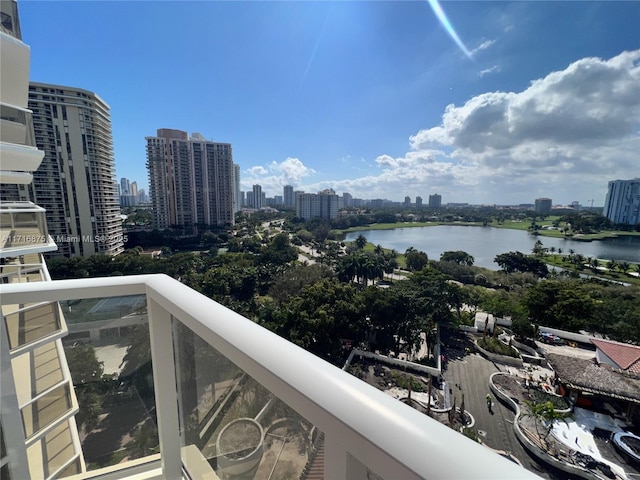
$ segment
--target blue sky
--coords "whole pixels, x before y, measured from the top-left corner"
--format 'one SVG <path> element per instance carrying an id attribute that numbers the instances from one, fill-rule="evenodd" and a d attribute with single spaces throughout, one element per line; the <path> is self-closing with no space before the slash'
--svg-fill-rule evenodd
<path id="1" fill-rule="evenodd" d="M 240 165 L 243 190 L 259 182 L 268 196 L 281 195 L 285 183 L 310 192 L 328 187 L 361 198 L 397 199 L 440 193 L 444 202 L 495 203 L 531 203 L 537 197 L 551 197 L 557 205 L 572 202 L 603 205 L 608 179 L 640 177 L 640 23 L 640 2 L 460 2 L 439 3 L 471 57 L 456 44 L 426 1 L 269 2 L 69 1 L 46 2 L 23 0 L 19 2 L 23 40 L 32 47 L 31 80 L 78 87 L 97 92 L 111 107 L 117 175 L 147 186 L 144 136 L 155 136 L 157 128 L 172 128 L 201 133 L 209 139 L 233 144 L 234 161 Z"/>

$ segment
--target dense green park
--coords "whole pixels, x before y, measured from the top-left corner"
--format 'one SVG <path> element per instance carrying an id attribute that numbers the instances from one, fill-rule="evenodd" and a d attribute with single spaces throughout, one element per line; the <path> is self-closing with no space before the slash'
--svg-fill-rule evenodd
<path id="1" fill-rule="evenodd" d="M 222 254 L 215 246 L 203 252 L 171 252 L 166 249 L 158 259 L 145 255 L 139 246 L 113 258 L 104 256 L 49 261 L 49 267 L 53 278 L 74 278 L 151 273 L 165 273 L 324 358 L 336 363 L 342 362 L 342 345 L 364 343 L 381 350 L 398 350 L 395 339 L 401 337 L 411 344 L 417 342 L 419 333 L 441 322 L 469 322 L 476 310 L 485 310 L 500 316 L 512 316 L 518 325 L 530 324 L 593 332 L 617 340 L 640 344 L 640 289 L 637 285 L 625 286 L 594 278 L 577 278 L 577 272 L 601 276 L 606 273 L 619 279 L 636 266 L 624 262 L 612 264 L 606 272 L 568 252 L 547 251 L 539 241 L 533 252 L 506 252 L 496 257 L 499 272 L 473 266 L 473 257 L 465 252 L 444 252 L 440 259 L 429 259 L 426 253 L 410 248 L 401 253 L 368 244 L 363 234 L 348 246 L 331 239 L 331 230 L 321 222 L 280 222 L 277 227 L 254 220 L 237 228 L 243 235 L 229 235 Z M 310 255 L 308 264 L 300 261 L 297 246 L 306 246 Z M 548 271 L 547 264 L 560 263 L 566 270 L 561 273 Z"/>

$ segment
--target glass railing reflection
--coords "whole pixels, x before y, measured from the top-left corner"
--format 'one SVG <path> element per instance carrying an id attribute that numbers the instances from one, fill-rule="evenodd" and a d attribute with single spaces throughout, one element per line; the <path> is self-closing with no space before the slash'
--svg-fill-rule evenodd
<path id="1" fill-rule="evenodd" d="M 300 478 L 310 471 L 314 462 L 322 464 L 323 458 L 317 454 L 322 438 L 320 432 L 310 423 L 223 355 L 179 322 L 176 323 L 174 340 L 180 416 L 183 446 L 196 445 L 220 478 L 285 479 Z"/>

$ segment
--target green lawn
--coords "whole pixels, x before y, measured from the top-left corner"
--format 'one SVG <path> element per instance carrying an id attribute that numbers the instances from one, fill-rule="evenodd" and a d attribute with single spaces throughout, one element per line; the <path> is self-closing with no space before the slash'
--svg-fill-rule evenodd
<path id="1" fill-rule="evenodd" d="M 548 254 L 540 257 L 545 263 L 563 268 L 563 269 L 576 272 L 582 274 L 613 281 L 627 283 L 640 286 L 640 278 L 631 276 L 617 270 L 612 272 L 603 270 L 595 270 L 585 267 L 581 270 L 580 270 L 575 266 L 566 261 L 567 255 L 552 254 Z M 606 262 L 601 262 L 602 266 L 606 266 Z M 635 266 L 632 265 L 632 271 L 635 271 Z"/>

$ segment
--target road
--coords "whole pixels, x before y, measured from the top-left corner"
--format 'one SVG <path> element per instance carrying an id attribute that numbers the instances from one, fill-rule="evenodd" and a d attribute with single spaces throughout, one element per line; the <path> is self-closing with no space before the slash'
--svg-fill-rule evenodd
<path id="1" fill-rule="evenodd" d="M 456 398 L 456 403 L 459 407 L 463 392 L 465 396 L 465 408 L 475 419 L 475 427 L 484 444 L 494 449 L 508 451 L 518 458 L 527 469 L 547 479 L 552 480 L 567 478 L 558 473 L 549 471 L 549 467 L 536 461 L 526 452 L 517 439 L 513 430 L 514 413 L 491 394 L 493 400 L 492 413 L 489 412 L 486 403 L 486 396 L 490 393 L 489 384 L 489 378 L 492 373 L 502 370 L 498 366 L 477 353 L 466 353 L 465 348 L 471 344 L 462 332 L 454 333 L 450 331 L 443 334 L 444 341 L 448 347 L 443 347 L 443 353 L 446 357 L 445 369 L 443 373 L 444 377 Z"/>

